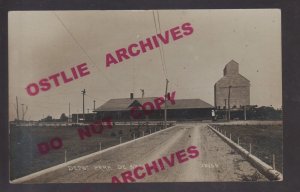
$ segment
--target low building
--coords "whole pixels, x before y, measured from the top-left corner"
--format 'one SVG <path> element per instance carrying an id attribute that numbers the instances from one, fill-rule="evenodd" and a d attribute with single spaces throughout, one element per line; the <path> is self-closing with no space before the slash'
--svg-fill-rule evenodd
<path id="1" fill-rule="evenodd" d="M 156 108 L 150 112 L 146 116 L 141 107 L 144 103 L 151 102 L 153 103 L 156 98 L 154 97 L 148 97 L 146 98 L 131 98 L 111 99 L 95 110 L 97 114 L 97 118 L 101 118 L 110 117 L 115 121 L 140 121 L 147 120 L 160 121 L 164 119 L 164 105 L 161 105 L 161 109 Z M 211 112 L 214 107 L 206 102 L 200 99 L 177 99 L 173 105 L 168 99 L 167 102 L 167 117 L 168 121 L 187 121 L 211 120 Z M 138 118 L 133 118 L 131 114 L 131 109 L 134 107 L 138 110 L 135 112 L 142 115 Z"/>

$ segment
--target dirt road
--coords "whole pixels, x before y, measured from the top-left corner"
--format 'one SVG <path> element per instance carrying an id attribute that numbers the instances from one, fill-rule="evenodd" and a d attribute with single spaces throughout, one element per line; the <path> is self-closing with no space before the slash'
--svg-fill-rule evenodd
<path id="1" fill-rule="evenodd" d="M 43 175 L 25 182 L 28 183 L 111 183 L 113 175 L 119 177 L 122 172 L 132 170 L 135 166 L 139 165 L 143 166 L 145 163 L 149 163 L 162 157 L 186 148 L 192 145 L 197 146 L 200 153 L 199 157 L 190 160 L 181 164 L 176 164 L 172 167 L 168 167 L 167 169 L 151 175 L 136 182 L 183 182 L 187 181 L 191 182 L 212 181 L 236 181 L 259 180 L 268 180 L 263 176 L 253 167 L 239 155 L 235 152 L 204 124 L 198 123 L 192 123 L 190 124 L 181 124 L 163 131 L 157 134 L 147 137 L 117 148 L 110 150 L 91 158 L 86 159 L 72 165 Z"/>

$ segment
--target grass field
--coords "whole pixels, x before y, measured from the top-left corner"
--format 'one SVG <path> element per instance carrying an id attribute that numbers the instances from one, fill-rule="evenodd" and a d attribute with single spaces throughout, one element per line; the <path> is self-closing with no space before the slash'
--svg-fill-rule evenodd
<path id="1" fill-rule="evenodd" d="M 112 129 L 104 129 L 103 134 L 95 134 L 90 137 L 83 140 L 80 139 L 77 130 L 79 126 L 61 127 L 57 127 L 25 126 L 27 127 L 19 126 L 14 126 L 10 128 L 10 179 L 12 180 L 38 171 L 65 162 L 65 149 L 67 152 L 67 160 L 71 160 L 100 150 L 99 142 L 101 142 L 101 148 L 104 149 L 116 145 L 120 143 L 120 137 L 122 137 L 122 143 L 133 139 L 133 137 L 137 138 L 142 136 L 144 130 L 145 135 L 152 133 L 161 129 L 161 125 L 149 125 L 137 126 L 137 125 L 130 127 L 130 125 L 114 125 Z M 55 137 L 60 137 L 63 142 L 63 147 L 56 150 L 52 150 L 47 154 L 41 155 L 38 150 L 37 144 L 43 142 L 48 142 Z"/>
<path id="2" fill-rule="evenodd" d="M 240 145 L 249 151 L 251 142 L 252 148 L 252 153 L 266 163 L 272 166 L 272 155 L 275 154 L 275 165 L 276 169 L 282 173 L 283 165 L 283 129 L 282 125 L 218 125 L 214 124 L 213 126 L 220 129 L 224 134 L 225 130 L 228 138 L 230 133 L 231 133 L 232 140 L 237 143 L 237 139 L 239 136 Z"/>

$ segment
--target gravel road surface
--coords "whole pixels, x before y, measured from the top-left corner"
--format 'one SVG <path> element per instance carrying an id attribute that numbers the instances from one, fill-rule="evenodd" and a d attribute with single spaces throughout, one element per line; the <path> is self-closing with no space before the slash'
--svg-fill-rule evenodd
<path id="1" fill-rule="evenodd" d="M 113 175 L 121 179 L 121 173 L 129 170 L 133 170 L 135 166 L 142 166 L 146 163 L 150 163 L 153 161 L 181 150 L 186 149 L 191 146 L 196 146 L 201 154 L 196 158 L 190 159 L 182 164 L 177 163 L 172 167 L 167 167 L 166 169 L 145 177 L 135 182 L 191 182 L 214 181 L 263 181 L 267 180 L 264 176 L 259 173 L 256 169 L 232 149 L 213 132 L 208 128 L 207 124 L 201 123 L 185 123 L 168 129 L 125 145 L 107 151 L 94 157 L 83 160 L 74 164 L 29 180 L 24 183 L 111 183 Z"/>

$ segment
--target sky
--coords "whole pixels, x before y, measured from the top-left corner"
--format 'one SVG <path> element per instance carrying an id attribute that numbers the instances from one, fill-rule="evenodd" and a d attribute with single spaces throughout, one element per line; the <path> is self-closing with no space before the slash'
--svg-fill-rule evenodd
<path id="1" fill-rule="evenodd" d="M 194 30 L 192 34 L 163 46 L 166 70 L 164 71 L 159 49 L 157 48 L 106 68 L 106 54 L 157 34 L 152 10 L 98 11 L 10 11 L 8 16 L 9 52 L 9 121 L 17 118 L 16 105 L 16 97 L 18 97 L 20 119 L 22 115 L 22 106 L 29 106 L 25 116 L 25 120 L 38 120 L 49 115 L 58 119 L 63 112 L 68 115 L 70 102 L 71 113 L 82 113 L 82 90 L 86 88 L 85 111 L 93 109 L 93 100 L 96 100 L 96 108 L 112 98 L 128 98 L 133 91 L 135 97 L 141 97 L 141 89 L 145 89 L 145 97 L 154 97 L 164 95 L 166 77 L 169 81 L 168 91 L 176 91 L 176 99 L 200 98 L 214 106 L 214 85 L 223 75 L 223 68 L 229 61 L 234 60 L 239 63 L 240 74 L 250 80 L 250 105 L 271 106 L 278 108 L 282 105 L 281 14 L 279 9 L 238 9 L 234 10 L 158 10 L 160 27 L 162 32 L 187 22 L 191 23 Z M 86 63 L 90 74 L 73 81 L 40 93 L 34 96 L 27 95 L 26 88 L 30 83 L 37 83 L 41 79 L 62 71 L 70 75 L 70 68 L 82 63 Z"/>

